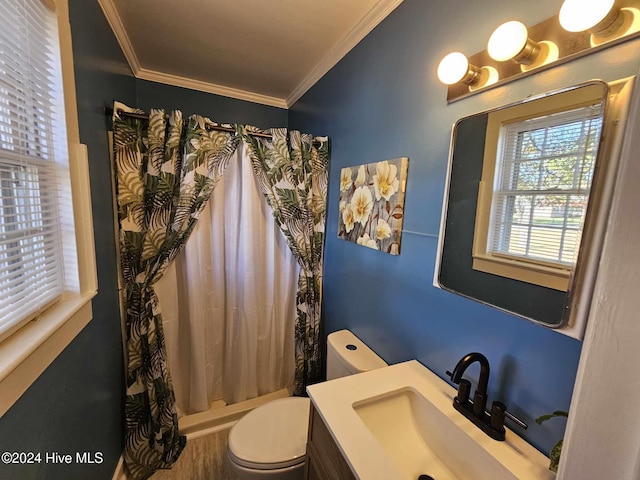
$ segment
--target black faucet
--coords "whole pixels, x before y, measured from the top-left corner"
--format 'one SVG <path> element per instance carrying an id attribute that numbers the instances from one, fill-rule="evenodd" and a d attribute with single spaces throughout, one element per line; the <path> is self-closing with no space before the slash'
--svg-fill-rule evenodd
<path id="1" fill-rule="evenodd" d="M 446 372 L 450 377 L 452 382 L 459 385 L 458 394 L 453 401 L 453 406 L 467 418 L 493 439 L 503 441 L 505 436 L 504 420 L 506 416 L 522 427 L 526 429 L 527 425 L 506 411 L 506 406 L 502 403 L 495 400 L 492 404 L 491 413 L 486 412 L 487 392 L 490 370 L 489 362 L 483 354 L 474 352 L 466 355 L 458 362 L 452 372 Z M 475 362 L 480 363 L 480 375 L 473 401 L 469 400 L 471 385 L 470 381 L 461 378 L 467 368 Z"/>
<path id="2" fill-rule="evenodd" d="M 473 414 L 477 416 L 483 416 L 486 407 L 488 383 L 490 372 L 490 367 L 487 359 L 482 353 L 474 352 L 466 355 L 458 362 L 453 371 L 453 373 L 447 372 L 450 376 L 452 381 L 456 384 L 461 386 L 462 392 L 462 398 L 456 397 L 462 405 L 467 403 L 470 384 L 469 380 L 462 380 L 462 376 L 468 367 L 475 362 L 480 362 L 480 375 L 476 391 L 474 395 L 473 404 Z"/>

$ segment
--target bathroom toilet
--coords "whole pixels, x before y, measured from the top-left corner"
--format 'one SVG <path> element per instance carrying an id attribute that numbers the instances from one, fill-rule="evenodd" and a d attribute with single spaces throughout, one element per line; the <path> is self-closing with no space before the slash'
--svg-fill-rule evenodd
<path id="1" fill-rule="evenodd" d="M 233 426 L 229 434 L 227 453 L 231 470 L 241 480 L 303 480 L 310 405 L 310 399 L 301 397 L 291 397 L 272 401 L 251 411 Z M 347 330 L 342 330 L 330 334 L 327 339 L 327 381 L 341 377 L 387 366 L 385 362 L 351 332 Z"/>

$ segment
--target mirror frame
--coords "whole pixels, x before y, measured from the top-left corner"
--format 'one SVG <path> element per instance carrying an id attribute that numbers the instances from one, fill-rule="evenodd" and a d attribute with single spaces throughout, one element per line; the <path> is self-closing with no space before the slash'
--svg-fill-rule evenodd
<path id="1" fill-rule="evenodd" d="M 627 84 L 628 78 L 617 82 L 607 83 L 600 80 L 595 80 L 541 94 L 464 117 L 455 122 L 452 129 L 439 235 L 433 282 L 434 286 L 541 325 L 578 339 L 582 338 L 595 281 L 608 213 L 610 207 L 618 157 L 616 149 L 620 139 L 616 140 L 616 124 L 625 106 L 614 101 L 618 92 Z M 565 295 L 563 312 L 558 323 L 552 325 L 499 306 L 448 288 L 440 283 L 440 278 L 449 204 L 449 197 L 458 126 L 463 121 L 502 110 L 592 85 L 602 86 L 604 106 L 603 123 L 588 203 L 583 226 L 582 238 L 575 266 L 569 281 L 569 287 Z"/>

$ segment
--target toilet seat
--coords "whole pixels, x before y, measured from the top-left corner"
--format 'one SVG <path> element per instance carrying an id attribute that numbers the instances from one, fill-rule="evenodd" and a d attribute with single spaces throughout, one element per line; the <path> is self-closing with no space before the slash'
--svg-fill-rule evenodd
<path id="1" fill-rule="evenodd" d="M 272 401 L 253 410 L 243 417 L 230 431 L 228 443 L 228 453 L 231 460 L 238 465 L 251 469 L 262 470 L 270 470 L 284 468 L 303 463 L 305 458 L 308 429 L 310 402 L 308 398 L 292 397 Z"/>
<path id="2" fill-rule="evenodd" d="M 256 470 L 274 470 L 281 469 L 298 465 L 303 464 L 305 460 L 305 455 L 288 461 L 272 463 L 262 463 L 252 462 L 245 460 L 239 458 L 235 456 L 229 448 L 228 453 L 231 461 L 238 465 L 249 469 Z"/>

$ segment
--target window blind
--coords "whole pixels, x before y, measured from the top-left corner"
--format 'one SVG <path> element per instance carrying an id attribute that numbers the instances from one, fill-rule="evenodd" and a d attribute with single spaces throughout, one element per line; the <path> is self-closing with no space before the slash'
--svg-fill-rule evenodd
<path id="1" fill-rule="evenodd" d="M 603 107 L 599 104 L 509 124 L 502 127 L 492 204 L 491 225 L 487 244 L 489 252 L 567 266 L 575 264 L 591 185 L 602 125 Z"/>
<path id="2" fill-rule="evenodd" d="M 61 194 L 59 170 L 67 162 L 66 133 L 61 107 L 62 101 L 61 71 L 56 15 L 39 0 L 0 0 L 0 341 L 61 296 L 64 289 L 64 274 L 61 239 L 61 213 L 58 199 Z"/>

